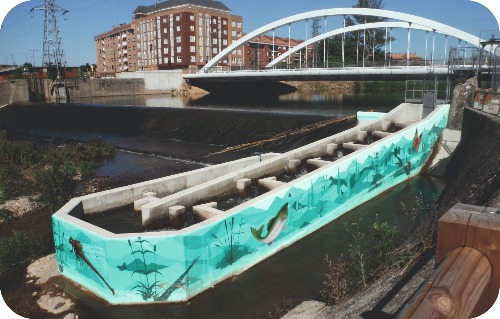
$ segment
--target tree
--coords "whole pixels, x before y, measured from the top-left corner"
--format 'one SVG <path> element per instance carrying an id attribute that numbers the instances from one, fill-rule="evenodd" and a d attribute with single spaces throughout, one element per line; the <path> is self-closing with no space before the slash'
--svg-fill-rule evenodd
<path id="1" fill-rule="evenodd" d="M 351 35 L 349 39 L 352 43 L 353 40 L 357 48 L 361 48 L 361 60 L 367 61 L 373 59 L 378 56 L 379 57 L 383 56 L 381 49 L 389 39 L 385 37 L 385 33 L 375 29 L 360 31 L 355 38 Z M 382 22 L 389 20 L 387 18 L 372 16 L 365 16 L 356 15 L 346 18 L 346 26 L 350 26 L 360 24 Z M 358 0 L 358 3 L 352 7 L 355 8 L 383 9 L 383 5 L 382 0 Z"/>

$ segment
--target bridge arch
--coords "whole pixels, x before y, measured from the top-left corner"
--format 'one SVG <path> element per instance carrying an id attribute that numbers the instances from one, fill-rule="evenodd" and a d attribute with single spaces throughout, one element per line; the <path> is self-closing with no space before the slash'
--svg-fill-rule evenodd
<path id="1" fill-rule="evenodd" d="M 372 23 L 360 24 L 338 29 L 333 30 L 319 35 L 310 39 L 299 44 L 282 54 L 278 56 L 273 60 L 266 65 L 266 68 L 270 68 L 289 56 L 312 44 L 327 38 L 338 35 L 348 32 L 371 29 L 386 28 L 408 28 L 408 22 L 378 22 L 376 23 Z M 412 29 L 427 31 L 432 31 L 436 32 L 441 33 L 440 31 L 428 27 L 416 25 L 417 26 L 412 26 Z"/>
<path id="2" fill-rule="evenodd" d="M 214 66 L 218 63 L 225 57 L 239 47 L 247 43 L 256 37 L 280 27 L 285 26 L 298 21 L 320 17 L 357 15 L 364 16 L 375 16 L 379 17 L 399 20 L 407 23 L 411 23 L 412 28 L 416 29 L 415 25 L 422 27 L 427 27 L 433 30 L 440 30 L 440 33 L 458 38 L 474 45 L 479 46 L 482 39 L 463 31 L 436 21 L 409 14 L 393 11 L 380 9 L 360 8 L 336 8 L 332 9 L 325 9 L 306 12 L 287 17 L 265 25 L 249 33 L 230 45 L 209 61 L 200 71 L 205 73 L 210 68 Z"/>

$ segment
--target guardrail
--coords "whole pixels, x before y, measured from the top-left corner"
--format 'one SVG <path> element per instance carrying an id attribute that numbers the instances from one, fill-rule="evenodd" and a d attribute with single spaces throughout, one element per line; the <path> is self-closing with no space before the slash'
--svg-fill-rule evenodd
<path id="1" fill-rule="evenodd" d="M 436 262 L 438 266 L 427 282 L 414 296 L 398 315 L 396 319 L 425 318 L 455 318 L 455 319 L 476 317 L 486 312 L 496 301 L 500 286 L 500 256 L 497 251 L 500 246 L 500 212 L 499 208 L 473 206 L 458 203 L 439 219 L 438 230 L 438 240 L 436 252 Z"/>

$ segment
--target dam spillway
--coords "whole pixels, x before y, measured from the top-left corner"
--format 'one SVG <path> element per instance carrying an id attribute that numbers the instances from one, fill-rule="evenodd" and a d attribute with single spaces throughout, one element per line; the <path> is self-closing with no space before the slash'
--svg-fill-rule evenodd
<path id="1" fill-rule="evenodd" d="M 434 145 L 447 123 L 449 105 L 442 105 L 424 118 L 422 105 L 403 104 L 386 115 L 348 130 L 282 154 L 268 154 L 199 169 L 195 171 L 75 198 L 53 215 L 54 237 L 58 267 L 62 274 L 93 292 L 112 304 L 128 304 L 150 302 L 174 302 L 185 301 L 227 278 L 242 272 L 318 229 L 357 206 L 420 172 L 430 156 Z M 81 220 L 82 215 L 106 211 L 112 208 L 131 204 L 143 198 L 145 193 L 156 195 L 140 207 L 143 223 L 168 216 L 179 207 L 205 206 L 210 213 L 200 222 L 183 229 L 155 232 L 114 234 Z M 315 170 L 289 182 L 275 183 L 268 192 L 225 211 L 206 205 L 215 199 L 234 194 L 242 180 L 264 180 L 291 169 L 298 163 L 319 158 L 335 150 L 335 146 L 351 143 L 361 145 L 360 132 L 388 131 L 393 124 L 403 128 L 330 163 L 326 161 Z"/>

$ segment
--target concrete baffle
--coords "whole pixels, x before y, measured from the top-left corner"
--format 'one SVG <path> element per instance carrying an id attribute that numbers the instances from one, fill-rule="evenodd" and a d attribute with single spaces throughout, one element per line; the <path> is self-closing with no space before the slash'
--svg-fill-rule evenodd
<path id="1" fill-rule="evenodd" d="M 168 212 L 168 216 L 169 224 L 175 227 L 178 227 L 183 223 L 185 215 L 185 206 L 181 206 L 177 205 L 179 206 L 173 206 L 169 207 Z"/>
<path id="2" fill-rule="evenodd" d="M 279 181 L 276 180 L 276 177 L 272 176 L 274 177 L 269 177 L 261 179 L 258 180 L 258 184 L 263 187 L 269 190 L 271 190 L 279 187 L 286 183 Z"/>
<path id="3" fill-rule="evenodd" d="M 382 131 L 388 131 L 390 128 L 392 123 L 391 122 L 386 120 L 382 120 Z"/>
<path id="4" fill-rule="evenodd" d="M 379 138 L 384 138 L 392 134 L 393 133 L 388 132 L 378 131 L 374 131 L 373 130 L 372 135 Z"/>
<path id="5" fill-rule="evenodd" d="M 134 201 L 134 210 L 137 211 L 141 211 L 141 207 L 146 204 L 154 201 L 158 199 L 156 196 L 156 193 L 154 192 L 144 192 L 143 194 L 143 198 L 141 198 L 137 200 Z"/>
<path id="6" fill-rule="evenodd" d="M 299 167 L 301 163 L 301 160 L 297 159 L 290 159 L 288 162 L 288 168 L 287 166 L 288 171 L 294 174 L 296 174 L 298 171 Z"/>
<path id="7" fill-rule="evenodd" d="M 318 168 L 328 165 L 332 163 L 331 161 L 327 161 L 323 160 L 320 158 L 312 158 L 314 159 L 309 159 L 307 160 L 307 164 L 314 166 Z"/>
<path id="8" fill-rule="evenodd" d="M 335 156 L 337 152 L 338 148 L 338 144 L 333 143 L 329 143 L 328 145 L 327 143 L 327 154 L 330 155 Z"/>
<path id="9" fill-rule="evenodd" d="M 356 144 L 352 142 L 347 142 L 349 143 L 343 143 L 343 148 L 348 150 L 355 151 L 356 151 L 365 147 L 366 147 L 366 145 L 360 144 Z"/>
<path id="10" fill-rule="evenodd" d="M 238 193 L 243 194 L 245 193 L 248 187 L 250 187 L 251 183 L 251 179 L 247 178 L 237 179 L 237 187 Z"/>
<path id="11" fill-rule="evenodd" d="M 193 212 L 196 216 L 202 220 L 205 220 L 218 215 L 219 214 L 224 212 L 222 211 L 217 209 L 217 202 L 211 202 L 209 203 L 193 206 Z"/>
<path id="12" fill-rule="evenodd" d="M 395 127 L 400 128 L 404 128 L 412 125 L 414 123 L 400 122 L 396 122 L 394 123 Z"/>
<path id="13" fill-rule="evenodd" d="M 358 142 L 363 144 L 366 143 L 367 138 L 368 134 L 368 132 L 366 131 L 358 131 L 357 134 L 357 140 Z"/>

